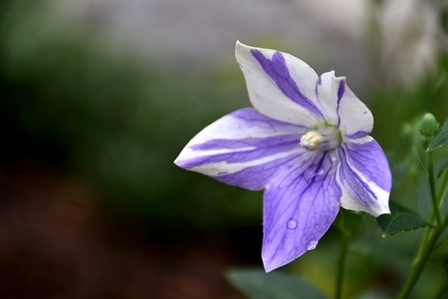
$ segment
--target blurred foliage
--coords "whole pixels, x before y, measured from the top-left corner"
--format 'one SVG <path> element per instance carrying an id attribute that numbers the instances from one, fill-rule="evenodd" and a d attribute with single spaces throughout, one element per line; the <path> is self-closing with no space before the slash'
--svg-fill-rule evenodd
<path id="1" fill-rule="evenodd" d="M 299 293 L 301 298 L 324 299 L 325 295 L 320 292 L 304 280 L 296 276 L 280 272 L 276 272 L 268 274 L 262 269 L 234 269 L 226 273 L 227 279 L 239 290 L 250 298 L 257 299 L 295 299 Z"/>
<path id="2" fill-rule="evenodd" d="M 233 225 L 252 226 L 259 223 L 261 207 L 259 194 L 229 187 L 197 174 L 188 173 L 178 168 L 172 163 L 185 144 L 201 129 L 224 114 L 248 103 L 244 89 L 220 88 L 213 74 L 205 74 L 200 77 L 191 76 L 188 70 L 176 75 L 156 68 L 154 63 L 133 58 L 129 53 L 114 53 L 72 24 L 57 19 L 43 1 L 21 1 L 3 3 L 1 22 L 0 83 L 2 95 L 0 106 L 2 127 L 6 141 L 2 149 L 3 161 L 14 155 L 31 155 L 40 157 L 83 174 L 100 196 L 103 209 L 118 215 L 131 217 L 137 222 L 161 232 L 178 230 L 186 226 L 200 231 L 232 229 Z M 243 80 L 235 62 L 235 73 Z"/>

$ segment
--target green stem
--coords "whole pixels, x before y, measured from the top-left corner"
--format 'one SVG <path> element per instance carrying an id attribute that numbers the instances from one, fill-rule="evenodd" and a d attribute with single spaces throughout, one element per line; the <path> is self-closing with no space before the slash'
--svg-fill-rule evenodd
<path id="1" fill-rule="evenodd" d="M 433 207 L 430 219 L 431 223 L 436 219 L 436 227 L 432 229 L 430 227 L 426 228 L 419 250 L 413 264 L 410 275 L 399 297 L 401 299 L 408 298 L 420 276 L 429 258 L 431 253 L 436 245 L 438 240 L 445 228 L 447 219 L 442 219 L 440 214 L 439 203 L 440 196 L 444 193 L 447 178 L 445 177 L 439 189 L 439 193 L 436 193 L 436 187 L 432 157 L 432 153 L 427 153 L 428 169 L 428 175 Z M 446 217 L 448 219 L 448 213 Z"/>
<path id="2" fill-rule="evenodd" d="M 439 189 L 437 193 L 437 198 L 442 201 L 443 201 L 446 195 L 446 188 L 448 181 L 448 171 L 445 171 L 445 173 L 443 177 L 442 181 L 439 187 Z M 439 208 L 441 205 L 442 204 L 439 204 Z"/>
<path id="3" fill-rule="evenodd" d="M 345 267 L 349 246 L 349 242 L 350 238 L 348 235 L 344 234 L 342 242 L 341 252 L 340 253 L 338 261 L 338 270 L 336 283 L 335 294 L 335 299 L 340 299 L 344 297 L 342 297 L 343 289 L 343 284 L 345 271 Z"/>
<path id="4" fill-rule="evenodd" d="M 448 181 L 448 171 L 445 171 L 445 173 L 442 181 L 439 187 L 437 194 L 437 198 L 439 202 L 440 203 L 438 205 L 439 209 L 439 211 L 442 206 L 448 190 L 446 190 L 447 185 Z M 422 240 L 422 244 L 426 243 L 429 237 L 429 235 L 431 231 L 431 227 L 427 227 L 425 230 Z M 433 224 L 435 217 L 436 214 L 434 210 L 431 212 L 430 219 L 429 223 Z"/>
<path id="5" fill-rule="evenodd" d="M 443 224 L 439 209 L 439 205 L 437 196 L 436 191 L 436 187 L 435 180 L 433 163 L 432 158 L 432 152 L 428 152 L 430 153 L 427 153 L 428 167 L 428 173 L 430 189 L 431 193 L 431 197 L 433 205 L 433 212 L 435 215 L 438 229 L 439 228 L 441 228 Z"/>
<path id="6" fill-rule="evenodd" d="M 413 263 L 413 267 L 406 283 L 398 299 L 403 299 L 408 298 L 415 284 L 419 278 L 425 265 L 428 260 L 431 253 L 444 229 L 442 228 L 435 228 L 427 243 L 422 243 L 420 249 L 416 258 Z"/>

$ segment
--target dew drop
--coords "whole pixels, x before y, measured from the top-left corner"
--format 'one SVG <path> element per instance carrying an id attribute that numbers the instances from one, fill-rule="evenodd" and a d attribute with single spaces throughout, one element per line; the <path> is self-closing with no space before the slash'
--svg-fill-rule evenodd
<path id="1" fill-rule="evenodd" d="M 287 223 L 287 228 L 289 229 L 293 229 L 297 228 L 298 222 L 294 219 L 290 219 Z"/>
<path id="2" fill-rule="evenodd" d="M 304 178 L 305 176 L 306 181 L 310 183 L 313 182 L 318 182 L 324 180 L 326 176 L 324 171 L 322 170 L 321 170 L 316 173 L 314 172 L 309 172 L 305 173 Z"/>
<path id="3" fill-rule="evenodd" d="M 307 251 L 308 250 L 312 250 L 315 249 L 318 243 L 319 242 L 315 240 L 311 240 L 311 242 L 310 240 L 306 246 Z"/>

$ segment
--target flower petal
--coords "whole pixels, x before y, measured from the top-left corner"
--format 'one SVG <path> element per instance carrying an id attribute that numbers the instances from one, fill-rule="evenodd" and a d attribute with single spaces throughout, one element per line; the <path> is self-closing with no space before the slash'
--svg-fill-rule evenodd
<path id="1" fill-rule="evenodd" d="M 272 50 L 250 47 L 237 42 L 236 47 L 236 57 L 241 67 L 245 77 L 251 102 L 257 110 L 266 115 L 278 120 L 301 125 L 312 127 L 319 121 L 324 119 L 315 94 L 315 89 L 318 77 L 314 70 L 304 62 L 288 54 Z"/>
<path id="2" fill-rule="evenodd" d="M 376 217 L 382 214 L 390 213 L 388 204 L 392 181 L 391 174 L 387 159 L 379 144 L 371 136 L 366 136 L 355 141 L 357 142 L 346 142 L 339 150 L 341 161 L 341 165 L 339 171 L 339 180 L 342 187 L 343 195 L 341 201 L 341 206 L 347 209 L 362 211 L 369 213 Z"/>
<path id="3" fill-rule="evenodd" d="M 340 103 L 342 96 L 345 91 L 345 77 L 335 77 L 335 72 L 331 71 L 323 74 L 320 76 L 316 87 L 316 91 L 319 103 L 323 113 L 327 122 L 333 125 L 338 126 L 340 125 L 340 118 L 338 114 L 338 107 Z"/>
<path id="4" fill-rule="evenodd" d="M 183 168 L 205 174 L 223 182 L 252 190 L 260 190 L 264 188 L 271 177 L 282 165 L 288 165 L 305 151 L 300 146 L 300 139 L 306 128 L 295 125 L 277 121 L 265 116 L 252 108 L 245 108 L 236 111 L 216 121 L 197 134 L 186 146 L 175 161 L 177 165 Z"/>
<path id="5" fill-rule="evenodd" d="M 308 156 L 304 154 L 299 163 L 289 169 L 277 174 L 275 179 L 270 182 L 264 194 L 264 234 L 262 254 L 265 270 L 269 272 L 288 263 L 297 258 L 307 251 L 314 249 L 320 239 L 332 224 L 339 210 L 339 200 L 342 194 L 335 178 L 335 163 L 331 156 L 331 152 L 308 152 Z"/>
<path id="6" fill-rule="evenodd" d="M 338 100 L 337 113 L 339 116 L 339 121 L 338 125 L 345 137 L 354 139 L 366 136 L 372 131 L 373 125 L 373 117 L 370 111 L 364 103 L 360 100 L 357 97 L 350 89 L 347 85 L 344 78 L 342 78 L 340 86 L 338 90 Z M 340 77 L 335 79 L 341 79 Z"/>

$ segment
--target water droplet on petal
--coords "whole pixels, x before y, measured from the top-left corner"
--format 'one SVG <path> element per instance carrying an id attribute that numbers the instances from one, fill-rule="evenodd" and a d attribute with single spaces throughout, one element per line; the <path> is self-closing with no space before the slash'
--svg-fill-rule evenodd
<path id="1" fill-rule="evenodd" d="M 322 170 L 320 171 L 317 173 L 316 173 L 314 177 L 313 176 L 315 182 L 318 182 L 324 180 L 326 177 L 326 173 Z"/>
<path id="2" fill-rule="evenodd" d="M 313 172 L 305 173 L 305 179 L 309 182 L 318 182 L 324 180 L 326 176 L 324 171 L 322 170 L 321 170 L 316 173 L 317 172 Z"/>
<path id="3" fill-rule="evenodd" d="M 290 219 L 287 223 L 287 228 L 289 229 L 293 229 L 297 228 L 298 222 L 294 219 Z"/>
<path id="4" fill-rule="evenodd" d="M 315 240 L 311 240 L 311 242 L 310 240 L 306 246 L 307 251 L 308 250 L 312 250 L 315 249 L 318 243 L 319 242 Z"/>

